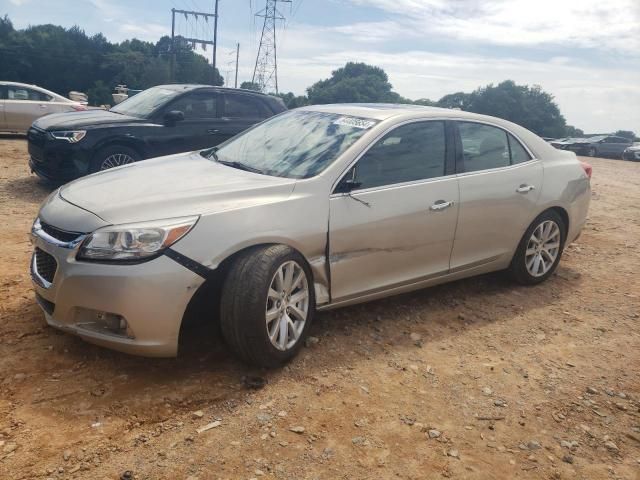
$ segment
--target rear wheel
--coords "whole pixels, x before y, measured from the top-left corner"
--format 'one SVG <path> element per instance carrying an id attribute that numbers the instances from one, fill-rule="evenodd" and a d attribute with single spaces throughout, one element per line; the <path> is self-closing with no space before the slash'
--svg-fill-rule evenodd
<path id="1" fill-rule="evenodd" d="M 594 147 L 590 147 L 587 152 L 589 157 L 596 157 L 598 153 L 596 148 Z"/>
<path id="2" fill-rule="evenodd" d="M 527 285 L 539 284 L 553 274 L 560 260 L 566 237 L 566 226 L 562 216 L 551 210 L 543 213 L 534 220 L 525 233 L 512 260 L 509 270 L 513 278 L 520 283 Z"/>
<path id="3" fill-rule="evenodd" d="M 221 326 L 223 335 L 230 348 L 245 362 L 261 367 L 275 367 L 281 365 L 296 355 L 302 345 L 311 325 L 315 304 L 312 277 L 305 260 L 298 252 L 284 245 L 274 245 L 249 250 L 240 256 L 231 266 L 222 290 L 221 305 Z"/>
<path id="4" fill-rule="evenodd" d="M 109 146 L 99 150 L 93 157 L 90 167 L 90 172 L 93 173 L 133 163 L 140 160 L 140 155 L 133 149 L 125 146 L 116 145 L 112 146 Z"/>

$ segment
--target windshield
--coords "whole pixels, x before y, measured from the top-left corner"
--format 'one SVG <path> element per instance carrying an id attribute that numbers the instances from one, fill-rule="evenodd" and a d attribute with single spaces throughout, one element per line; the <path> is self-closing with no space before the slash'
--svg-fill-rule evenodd
<path id="1" fill-rule="evenodd" d="M 321 172 L 368 130 L 378 122 L 375 120 L 342 115 L 308 111 L 292 111 L 277 116 L 255 127 L 223 144 L 212 154 L 211 158 L 236 167 L 271 175 L 292 178 L 309 178 Z"/>
<path id="2" fill-rule="evenodd" d="M 180 91 L 158 87 L 154 87 L 143 91 L 131 97 L 119 104 L 111 108 L 110 111 L 122 114 L 143 118 L 147 118 L 159 107 L 165 104 L 172 99 L 180 94 Z"/>

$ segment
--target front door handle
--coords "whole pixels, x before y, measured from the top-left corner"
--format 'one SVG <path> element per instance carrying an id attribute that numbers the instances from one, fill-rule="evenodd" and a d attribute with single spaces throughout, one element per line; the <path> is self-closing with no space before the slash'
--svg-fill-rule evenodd
<path id="1" fill-rule="evenodd" d="M 522 184 L 516 189 L 517 194 L 518 193 L 525 193 L 525 194 L 535 189 L 535 186 L 532 185 Z"/>
<path id="2" fill-rule="evenodd" d="M 438 211 L 443 210 L 453 205 L 454 204 L 453 200 L 448 202 L 443 200 L 439 200 L 434 203 L 434 204 L 430 206 L 430 210 L 434 211 Z"/>
<path id="3" fill-rule="evenodd" d="M 47 107 L 47 105 L 40 104 L 39 107 L 39 108 L 44 109 L 48 108 Z"/>
<path id="4" fill-rule="evenodd" d="M 209 134 L 215 134 L 219 133 L 219 129 L 208 129 L 207 132 Z"/>

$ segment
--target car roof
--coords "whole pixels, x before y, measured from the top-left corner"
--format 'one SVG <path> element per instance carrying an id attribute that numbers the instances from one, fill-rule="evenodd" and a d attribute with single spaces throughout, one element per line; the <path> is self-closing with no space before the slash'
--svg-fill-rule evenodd
<path id="1" fill-rule="evenodd" d="M 382 121 L 386 119 L 405 116 L 412 119 L 414 116 L 440 118 L 447 117 L 464 120 L 464 119 L 480 121 L 486 121 L 501 124 L 512 124 L 509 121 L 495 117 L 454 109 L 408 104 L 360 103 L 349 103 L 347 104 L 337 104 L 315 105 L 301 107 L 300 110 L 313 111 L 368 118 Z"/>
<path id="2" fill-rule="evenodd" d="M 157 85 L 149 88 L 160 88 L 177 91 L 188 91 L 200 89 L 214 89 L 218 91 L 240 92 L 270 97 L 271 95 L 256 91 L 252 90 L 236 88 L 224 87 L 211 85 L 201 84 L 165 84 L 161 85 Z"/>

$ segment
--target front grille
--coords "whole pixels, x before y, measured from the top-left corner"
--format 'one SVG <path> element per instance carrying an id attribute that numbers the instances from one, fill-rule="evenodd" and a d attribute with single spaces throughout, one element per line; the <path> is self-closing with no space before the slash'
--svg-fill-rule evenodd
<path id="1" fill-rule="evenodd" d="M 43 231 L 52 237 L 62 242 L 71 242 L 75 240 L 83 234 L 78 232 L 71 232 L 56 228 L 44 222 L 40 222 L 40 226 Z"/>
<path id="2" fill-rule="evenodd" d="M 57 263 L 54 257 L 46 252 L 40 249 L 41 248 L 36 248 L 34 253 L 35 257 L 35 273 L 48 282 L 52 284 L 57 268 Z"/>

